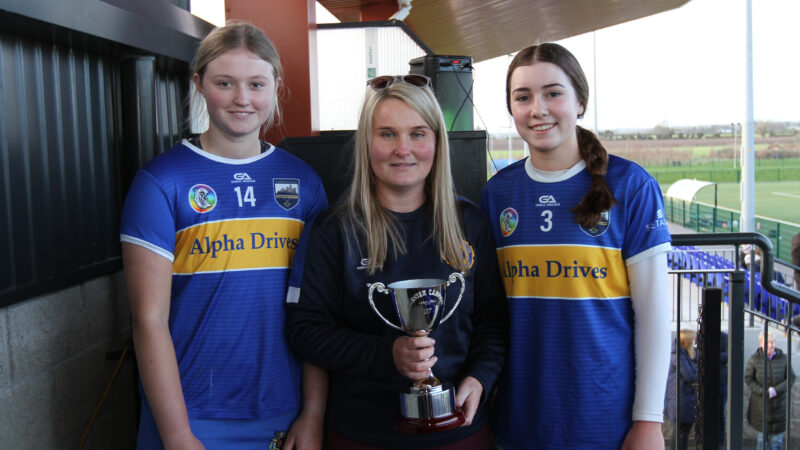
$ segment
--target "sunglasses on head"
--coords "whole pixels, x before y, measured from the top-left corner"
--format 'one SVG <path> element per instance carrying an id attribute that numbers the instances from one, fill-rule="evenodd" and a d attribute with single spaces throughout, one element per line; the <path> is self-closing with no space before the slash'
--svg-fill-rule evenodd
<path id="1" fill-rule="evenodd" d="M 387 88 L 396 83 L 405 83 L 420 87 L 425 87 L 430 85 L 431 81 L 429 77 L 423 75 L 411 74 L 406 75 L 397 75 L 393 76 L 389 75 L 376 77 L 367 81 L 368 86 L 375 90 L 379 90 Z"/>

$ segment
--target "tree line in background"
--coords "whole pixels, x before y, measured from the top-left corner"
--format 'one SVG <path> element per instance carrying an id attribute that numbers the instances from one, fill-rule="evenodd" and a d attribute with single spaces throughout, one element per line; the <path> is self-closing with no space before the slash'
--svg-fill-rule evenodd
<path id="1" fill-rule="evenodd" d="M 624 131 L 616 130 L 605 130 L 599 132 L 599 138 L 607 140 L 656 140 L 679 139 L 701 139 L 733 137 L 735 131 L 737 135 L 741 135 L 741 124 L 711 125 L 699 126 L 671 127 L 664 123 L 656 125 L 653 129 Z M 793 122 L 755 121 L 754 126 L 754 134 L 763 138 L 783 136 L 797 136 L 800 132 L 800 122 Z"/>
<path id="2" fill-rule="evenodd" d="M 653 140 L 712 139 L 741 137 L 741 124 L 735 124 L 671 127 L 665 123 L 661 123 L 650 129 L 623 130 L 625 129 L 599 131 L 598 136 L 603 140 L 609 141 L 614 140 Z M 795 136 L 800 135 L 800 122 L 755 121 L 754 126 L 754 136 L 763 138 Z M 508 135 L 491 133 L 493 147 L 497 149 L 508 148 Z M 521 148 L 521 140 L 515 131 L 510 136 L 515 143 L 513 148 Z"/>
<path id="3" fill-rule="evenodd" d="M 632 160 L 646 168 L 661 183 L 670 183 L 680 178 L 695 178 L 721 182 L 738 182 L 740 177 L 741 137 L 739 128 L 734 138 L 733 126 L 704 126 L 672 128 L 661 125 L 651 130 L 641 130 L 625 133 L 620 131 L 600 133 L 600 139 L 610 153 Z M 763 181 L 800 180 L 800 122 L 757 122 L 754 130 L 755 135 L 756 180 Z M 498 168 L 504 167 L 508 160 L 521 159 L 524 155 L 524 142 L 518 137 L 491 135 L 489 145 L 492 157 L 502 162 Z"/>
<path id="4" fill-rule="evenodd" d="M 697 139 L 633 140 L 608 140 L 600 138 L 604 145 L 610 153 L 630 159 L 645 167 L 680 167 L 704 165 L 731 167 L 736 167 L 741 155 L 741 138 L 737 139 L 735 147 L 733 137 L 712 138 Z M 777 165 L 797 164 L 796 160 L 800 157 L 800 134 L 788 136 L 762 137 L 755 137 L 755 158 L 758 164 L 766 160 L 776 160 Z M 733 162 L 736 157 L 737 163 Z"/>

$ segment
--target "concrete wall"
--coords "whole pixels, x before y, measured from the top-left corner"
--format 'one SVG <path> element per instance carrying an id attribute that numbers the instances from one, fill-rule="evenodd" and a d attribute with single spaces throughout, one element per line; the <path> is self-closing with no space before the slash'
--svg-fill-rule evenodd
<path id="1" fill-rule="evenodd" d="M 121 352 L 130 338 L 130 316 L 123 274 L 119 272 L 51 294 L 35 298 L 0 309 L 0 449 L 77 449 L 118 362 Z M 84 449 L 133 449 L 135 441 L 137 404 L 134 357 L 131 348 L 85 442 Z"/>

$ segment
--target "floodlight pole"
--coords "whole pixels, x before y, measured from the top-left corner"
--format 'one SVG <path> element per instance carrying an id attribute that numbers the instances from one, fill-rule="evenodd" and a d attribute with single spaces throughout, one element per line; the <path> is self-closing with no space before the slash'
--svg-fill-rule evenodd
<path id="1" fill-rule="evenodd" d="M 740 232 L 755 232 L 755 167 L 753 113 L 753 86 L 752 47 L 752 0 L 745 0 L 746 11 L 745 46 L 745 70 L 746 74 L 745 81 L 745 117 L 742 132 L 742 157 L 740 191 L 741 209 Z"/>

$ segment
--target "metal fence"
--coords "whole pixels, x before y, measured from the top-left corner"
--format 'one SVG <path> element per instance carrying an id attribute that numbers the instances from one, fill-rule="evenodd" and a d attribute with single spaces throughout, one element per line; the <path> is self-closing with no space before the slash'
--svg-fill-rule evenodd
<path id="1" fill-rule="evenodd" d="M 745 359 L 754 351 L 752 333 L 762 331 L 767 335 L 785 335 L 785 352 L 790 368 L 792 359 L 792 340 L 800 330 L 791 322 L 800 312 L 800 293 L 787 285 L 793 283 L 791 266 L 776 267 L 772 243 L 767 237 L 759 233 L 717 233 L 713 234 L 678 234 L 672 236 L 674 249 L 669 256 L 673 305 L 673 319 L 676 337 L 682 328 L 696 326 L 698 355 L 697 408 L 694 443 L 697 448 L 719 448 L 722 423 L 727 449 L 755 448 L 754 429 L 745 423 Z M 786 430 L 783 439 L 787 449 L 800 446 L 800 439 L 792 440 L 791 413 L 793 399 L 792 390 L 787 389 Z M 760 265 L 745 266 L 741 247 L 750 246 L 751 253 L 759 248 L 762 256 Z M 677 426 L 666 444 L 668 448 L 678 448 Z M 720 356 L 727 350 L 727 372 L 721 373 Z M 727 330 L 727 346 L 721 350 L 720 342 L 724 342 L 723 330 Z M 727 379 L 727 392 L 720 389 L 722 378 Z M 766 412 L 769 400 L 765 395 L 763 406 Z M 727 400 L 724 410 L 720 408 L 727 393 Z M 767 429 L 765 414 L 762 429 Z M 681 402 L 678 388 L 677 403 Z"/>
<path id="2" fill-rule="evenodd" d="M 739 211 L 695 201 L 691 202 L 669 197 L 664 197 L 667 220 L 700 233 L 731 233 L 740 230 L 738 221 L 741 214 Z M 800 231 L 800 226 L 793 223 L 768 218 L 756 215 L 756 226 L 759 233 L 764 235 L 770 240 L 774 250 L 775 259 L 790 259 L 792 237 Z"/>

